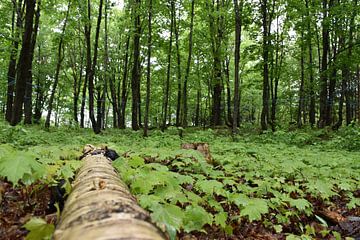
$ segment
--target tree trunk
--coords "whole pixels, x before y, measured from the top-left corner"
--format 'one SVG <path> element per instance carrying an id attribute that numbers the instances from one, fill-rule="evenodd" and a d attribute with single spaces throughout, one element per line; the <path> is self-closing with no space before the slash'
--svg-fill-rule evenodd
<path id="1" fill-rule="evenodd" d="M 304 100 L 305 96 L 305 88 L 304 90 L 305 84 L 305 66 L 304 68 L 305 62 L 305 44 L 303 38 L 304 40 L 304 31 L 305 30 L 301 29 L 301 61 L 300 59 L 301 77 L 300 81 L 299 96 L 298 109 L 297 118 L 297 124 L 298 128 L 301 128 L 303 123 L 302 124 L 302 119 L 303 113 L 305 106 Z"/>
<path id="2" fill-rule="evenodd" d="M 18 65 L 18 73 L 16 81 L 16 89 L 15 100 L 13 106 L 12 117 L 10 125 L 14 126 L 17 125 L 22 120 L 23 107 L 26 85 L 27 81 L 27 77 L 29 73 L 31 64 L 31 49 L 33 26 L 33 19 L 35 8 L 36 0 L 28 0 L 24 2 L 26 6 L 25 22 L 25 26 L 22 43 L 22 48 L 20 54 Z"/>
<path id="3" fill-rule="evenodd" d="M 38 0 L 36 13 L 35 14 L 35 22 L 32 35 L 30 53 L 30 64 L 28 73 L 27 77 L 27 81 L 26 85 L 24 103 L 24 116 L 25 114 L 24 123 L 27 124 L 31 124 L 32 122 L 32 90 L 33 86 L 32 82 L 32 65 L 34 53 L 38 32 L 40 16 L 41 0 Z"/>
<path id="4" fill-rule="evenodd" d="M 262 130 L 267 130 L 268 126 L 269 116 L 269 68 L 268 64 L 269 58 L 269 39 L 268 33 L 270 32 L 268 28 L 269 28 L 268 19 L 267 0 L 262 0 L 261 3 L 262 20 L 263 34 L 263 53 L 262 51 L 263 57 L 263 84 L 262 103 L 261 122 L 261 126 Z"/>
<path id="5" fill-rule="evenodd" d="M 38 67 L 37 82 L 36 81 L 37 90 L 35 103 L 34 118 L 34 122 L 35 124 L 39 124 L 42 116 L 42 112 L 45 99 L 44 92 L 45 92 L 44 88 L 41 83 L 41 78 L 43 78 L 42 74 L 41 69 L 42 68 Z M 38 43 L 38 66 L 40 66 L 42 64 L 41 47 Z"/>
<path id="6" fill-rule="evenodd" d="M 134 12 L 134 24 L 135 30 L 133 38 L 133 58 L 132 79 L 131 83 L 132 95 L 132 130 L 139 130 L 139 117 L 140 95 L 140 39 L 141 31 L 140 12 L 140 8 L 141 0 L 135 0 L 133 12 Z"/>
<path id="7" fill-rule="evenodd" d="M 148 135 L 149 115 L 150 105 L 151 83 L 151 65 L 150 67 L 151 61 L 151 56 L 152 36 L 152 0 L 149 0 L 148 19 L 148 43 L 147 68 L 146 92 L 146 103 L 145 110 L 144 129 L 144 134 L 143 132 L 144 137 L 147 137 Z"/>
<path id="8" fill-rule="evenodd" d="M 312 38 L 311 23 L 310 15 L 309 0 L 305 0 L 307 12 L 307 31 L 308 29 L 307 38 L 307 43 L 309 55 L 309 82 L 310 80 L 309 87 L 310 100 L 309 111 L 309 121 L 312 128 L 316 123 L 315 114 L 316 114 L 315 105 L 314 77 L 313 66 Z"/>
<path id="9" fill-rule="evenodd" d="M 179 26 L 177 25 L 176 16 L 176 11 L 175 7 L 171 10 L 174 11 L 172 14 L 174 17 L 174 27 L 175 39 L 175 43 L 177 59 L 177 81 L 178 79 L 177 88 L 177 96 L 176 115 L 176 126 L 180 126 L 181 122 L 181 98 L 182 92 L 181 85 L 182 81 L 181 70 L 181 59 L 179 45 Z"/>
<path id="10" fill-rule="evenodd" d="M 130 35 L 127 38 L 126 45 L 125 58 L 124 65 L 124 69 L 122 82 L 121 97 L 121 102 L 119 114 L 118 124 L 120 129 L 125 129 L 126 125 L 125 124 L 125 118 L 126 110 L 127 96 L 128 92 L 127 87 L 128 69 L 129 55 Z"/>
<path id="11" fill-rule="evenodd" d="M 49 128 L 50 126 L 50 120 L 52 112 L 54 98 L 55 96 L 56 90 L 59 80 L 59 75 L 62 62 L 64 57 L 63 54 L 63 41 L 66 29 L 66 27 L 70 10 L 71 4 L 71 0 L 68 3 L 68 5 L 66 15 L 59 42 L 57 56 L 57 62 L 55 74 L 54 82 L 53 82 L 51 94 L 48 105 L 48 111 L 45 123 L 45 128 Z"/>
<path id="12" fill-rule="evenodd" d="M 322 54 L 321 68 L 320 79 L 320 117 L 318 125 L 321 128 L 325 127 L 327 121 L 327 117 L 328 89 L 328 75 L 327 71 L 328 59 L 328 55 L 330 47 L 329 38 L 329 34 L 328 11 L 327 9 L 328 5 L 328 1 L 326 0 L 322 0 L 323 13 L 322 32 L 322 43 L 323 47 Z"/>
<path id="13" fill-rule="evenodd" d="M 189 43 L 189 48 L 186 69 L 183 86 L 182 104 L 181 117 L 181 123 L 182 127 L 187 127 L 187 115 L 188 111 L 187 98 L 187 90 L 188 80 L 190 72 L 190 68 L 192 55 L 193 43 L 193 36 L 194 16 L 194 12 L 195 0 L 191 0 L 191 17 L 190 24 Z M 196 94 L 199 95 L 199 94 L 200 93 Z"/>
<path id="14" fill-rule="evenodd" d="M 94 80 L 97 62 L 98 45 L 102 15 L 102 10 L 103 0 L 100 0 L 98 17 L 97 22 L 97 24 L 95 34 L 94 53 L 90 71 L 89 70 L 88 79 L 89 103 L 89 115 L 94 133 L 98 134 L 101 130 L 101 123 L 99 122 L 95 119 L 94 106 Z M 90 31 L 87 36 L 90 37 Z M 90 8 L 89 10 L 89 18 L 90 16 Z M 90 0 L 88 0 L 88 1 L 90 5 Z"/>
<path id="15" fill-rule="evenodd" d="M 233 121 L 232 112 L 231 90 L 230 83 L 230 66 L 229 68 L 230 62 L 230 56 L 225 56 L 224 70 L 226 89 L 226 95 L 227 117 L 225 120 L 226 125 L 231 126 L 232 126 Z"/>
<path id="16" fill-rule="evenodd" d="M 175 4 L 174 0 L 170 0 L 171 6 L 171 15 L 170 32 L 170 36 L 168 53 L 167 60 L 167 73 L 165 85 L 164 99 L 163 112 L 163 116 L 161 130 L 164 131 L 166 127 L 167 123 L 168 106 L 169 100 L 170 81 L 171 67 L 172 44 L 173 39 L 174 21 L 175 16 L 174 15 Z"/>
<path id="17" fill-rule="evenodd" d="M 137 204 L 136 200 L 129 191 L 125 183 L 120 180 L 118 174 L 111 164 L 111 161 L 102 154 L 93 155 L 89 152 L 87 156 L 83 159 L 83 163 L 74 180 L 72 190 L 66 202 L 58 225 L 53 236 L 55 240 L 96 239 L 110 239 L 114 238 L 119 239 L 152 239 L 160 240 L 165 239 L 164 235 L 156 226 L 151 223 L 150 215 Z"/>
<path id="18" fill-rule="evenodd" d="M 238 121 L 240 96 L 240 78 L 239 73 L 240 53 L 241 39 L 242 17 L 242 12 L 243 0 L 240 0 L 240 4 L 239 5 L 238 0 L 234 0 L 235 18 L 235 50 L 234 54 L 235 68 L 235 72 L 234 93 L 234 109 L 232 125 L 232 133 L 235 134 L 237 133 Z"/>
<path id="19" fill-rule="evenodd" d="M 18 0 L 18 2 L 14 1 L 13 2 L 12 28 L 12 38 L 13 38 L 10 55 L 10 59 L 8 69 L 7 76 L 8 80 L 7 89 L 7 97 L 6 110 L 5 119 L 9 122 L 11 122 L 14 97 L 14 92 L 15 88 L 14 87 L 16 83 L 16 63 L 19 43 L 20 39 L 19 39 L 22 26 L 22 0 Z M 16 25 L 15 22 L 15 15 L 16 17 Z"/>

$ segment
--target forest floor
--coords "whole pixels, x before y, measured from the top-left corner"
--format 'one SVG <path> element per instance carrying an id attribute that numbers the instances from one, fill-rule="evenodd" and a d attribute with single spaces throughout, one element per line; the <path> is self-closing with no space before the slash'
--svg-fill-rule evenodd
<path id="1" fill-rule="evenodd" d="M 140 205 L 149 211 L 154 222 L 164 229 L 171 239 L 300 239 L 360 239 L 360 130 L 356 127 L 345 128 L 336 133 L 329 130 L 302 130 L 260 134 L 249 127 L 242 129 L 236 139 L 232 138 L 227 129 L 210 130 L 190 129 L 185 131 L 183 138 L 179 137 L 177 128 L 171 127 L 164 133 L 154 130 L 149 138 L 143 138 L 141 132 L 109 129 L 96 136 L 89 130 L 74 128 L 51 129 L 48 133 L 39 127 L 10 127 L 0 122 L 2 130 L 0 134 L 0 206 L 0 239 L 31 239 L 50 238 L 57 218 L 57 213 L 48 209 L 48 203 L 51 197 L 51 187 L 60 179 L 71 179 L 80 164 L 78 160 L 84 144 L 105 145 L 122 155 L 113 164 L 138 200 Z M 191 143 L 201 143 L 198 148 Z"/>

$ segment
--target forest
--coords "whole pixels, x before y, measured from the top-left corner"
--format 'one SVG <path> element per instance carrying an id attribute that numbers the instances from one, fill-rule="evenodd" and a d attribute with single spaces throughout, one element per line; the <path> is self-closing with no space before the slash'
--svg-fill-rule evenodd
<path id="1" fill-rule="evenodd" d="M 0 3 L 0 239 L 59 239 L 59 223 L 67 211 L 63 209 L 66 198 L 70 199 L 83 165 L 82 149 L 87 143 L 101 147 L 91 153 L 108 157 L 108 148 L 116 155 L 111 165 L 138 205 L 149 213 L 149 221 L 168 239 L 304 239 L 360 239 L 360 3 L 355 0 L 75 0 L 7 0 Z M 99 192 L 108 186 L 101 184 Z M 61 196 L 54 196 L 54 188 Z"/>

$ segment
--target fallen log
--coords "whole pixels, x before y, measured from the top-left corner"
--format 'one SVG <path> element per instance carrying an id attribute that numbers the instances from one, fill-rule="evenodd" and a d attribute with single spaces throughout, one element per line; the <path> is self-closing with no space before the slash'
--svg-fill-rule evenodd
<path id="1" fill-rule="evenodd" d="M 111 160 L 107 158 L 102 153 L 95 155 L 91 154 L 98 153 L 95 148 L 90 151 L 88 146 L 83 150 L 87 154 L 83 159 L 83 165 L 78 172 L 73 183 L 73 188 L 66 202 L 59 222 L 56 228 L 54 235 L 54 240 L 73 240 L 84 239 L 88 240 L 99 239 L 166 239 L 163 233 L 151 222 L 149 213 L 147 212 L 138 205 L 136 199 L 132 196 L 127 187 L 119 178 L 117 171 L 111 166 Z"/>

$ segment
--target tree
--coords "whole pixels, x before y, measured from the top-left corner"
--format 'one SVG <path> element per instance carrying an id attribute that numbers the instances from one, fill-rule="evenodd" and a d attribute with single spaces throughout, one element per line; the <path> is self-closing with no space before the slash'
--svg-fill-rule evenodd
<path id="1" fill-rule="evenodd" d="M 18 64 L 18 72 L 16 80 L 16 89 L 15 98 L 13 106 L 12 117 L 10 125 L 14 126 L 21 122 L 23 111 L 23 106 L 25 94 L 27 79 L 30 70 L 31 64 L 31 53 L 33 26 L 33 17 L 34 17 L 36 1 L 34 0 L 26 0 L 25 3 L 26 14 L 25 15 L 25 25 L 24 32 L 22 40 L 22 47 L 20 53 Z"/>
<path id="2" fill-rule="evenodd" d="M 164 98 L 163 109 L 163 116 L 161 130 L 164 131 L 166 127 L 167 123 L 168 111 L 169 100 L 170 88 L 171 66 L 172 46 L 173 39 L 174 23 L 175 4 L 174 0 L 170 0 L 170 13 L 171 17 L 170 26 L 170 35 L 168 52 L 167 57 L 167 72 L 165 84 Z"/>
<path id="3" fill-rule="evenodd" d="M 99 9 L 95 34 L 94 50 L 93 59 L 91 62 L 91 4 L 90 0 L 87 0 L 87 12 L 88 20 L 85 25 L 85 35 L 87 52 L 86 57 L 87 61 L 86 70 L 86 76 L 88 84 L 89 102 L 89 115 L 92 125 L 93 130 L 97 135 L 101 130 L 101 126 L 99 121 L 95 119 L 94 108 L 94 80 L 97 62 L 98 46 L 100 30 L 101 21 L 102 17 L 102 10 L 103 0 L 100 0 Z"/>
<path id="4" fill-rule="evenodd" d="M 26 83 L 25 93 L 24 104 L 24 116 L 25 114 L 24 123 L 27 124 L 31 124 L 32 122 L 32 92 L 33 86 L 32 75 L 32 71 L 33 67 L 32 67 L 34 52 L 36 44 L 36 40 L 37 38 L 39 25 L 40 17 L 41 0 L 38 0 L 37 4 L 37 8 L 35 14 L 35 21 L 34 25 L 31 39 L 30 56 L 30 61 L 29 70 L 26 77 L 27 78 Z"/>
<path id="5" fill-rule="evenodd" d="M 235 20 L 235 53 L 234 51 L 235 58 L 234 56 L 235 62 L 235 72 L 234 93 L 234 109 L 232 125 L 232 130 L 233 134 L 236 134 L 238 125 L 239 104 L 240 102 L 239 96 L 240 94 L 239 90 L 240 80 L 239 72 L 240 54 L 241 37 L 242 19 L 242 12 L 243 0 L 240 0 L 240 3 L 238 3 L 238 0 L 234 0 Z"/>
<path id="6" fill-rule="evenodd" d="M 181 123 L 182 127 L 187 127 L 187 115 L 188 109 L 187 92 L 188 92 L 187 88 L 190 71 L 191 62 L 192 58 L 193 40 L 194 17 L 195 0 L 191 0 L 191 18 L 190 23 L 189 42 L 189 46 L 187 63 L 183 86 L 182 108 L 182 118 Z"/>
<path id="7" fill-rule="evenodd" d="M 64 58 L 63 55 L 63 45 L 66 28 L 67 23 L 68 21 L 71 4 L 71 0 L 69 0 L 68 4 L 65 18 L 60 37 L 57 54 L 57 61 L 54 80 L 52 87 L 51 93 L 48 105 L 48 111 L 45 123 L 45 127 L 48 128 L 50 127 L 50 120 L 53 108 L 53 105 L 55 94 L 59 80 L 59 76 L 62 62 Z"/>
<path id="8" fill-rule="evenodd" d="M 151 91 L 151 56 L 152 36 L 152 0 L 149 0 L 148 19 L 148 43 L 147 48 L 148 46 L 147 63 L 147 69 L 146 88 L 146 105 L 145 110 L 144 129 L 144 136 L 147 137 L 148 135 L 149 116 Z"/>
<path id="9" fill-rule="evenodd" d="M 139 130 L 139 120 L 140 98 L 140 43 L 141 31 L 140 8 L 141 0 L 136 0 L 133 4 L 134 27 L 133 44 L 133 59 L 132 78 L 131 82 L 132 96 L 132 121 L 131 125 L 133 130 Z"/>
<path id="10" fill-rule="evenodd" d="M 13 37 L 12 43 L 7 75 L 8 80 L 7 89 L 7 99 L 5 119 L 10 123 L 12 116 L 13 101 L 14 101 L 13 97 L 14 91 L 14 87 L 16 83 L 15 78 L 16 80 L 16 63 L 18 51 L 19 41 L 20 32 L 22 27 L 22 20 L 23 10 L 22 12 L 23 4 L 23 0 L 19 0 L 17 1 L 13 1 L 12 25 L 12 39 Z M 16 25 L 15 22 L 15 15 L 16 17 Z"/>
<path id="11" fill-rule="evenodd" d="M 269 119 L 269 59 L 270 37 L 270 31 L 271 21 L 269 17 L 268 10 L 268 0 L 261 0 L 262 26 L 262 30 L 263 42 L 262 46 L 263 68 L 263 84 L 262 103 L 261 122 L 261 126 L 262 130 L 267 130 Z"/>

